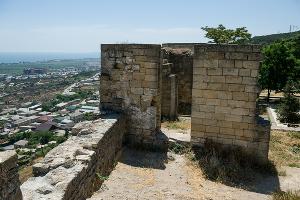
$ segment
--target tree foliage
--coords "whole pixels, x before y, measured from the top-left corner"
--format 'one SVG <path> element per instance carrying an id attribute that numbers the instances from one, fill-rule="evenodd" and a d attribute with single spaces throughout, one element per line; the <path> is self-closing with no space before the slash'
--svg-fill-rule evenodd
<path id="1" fill-rule="evenodd" d="M 277 112 L 279 115 L 279 120 L 284 123 L 298 123 L 300 120 L 300 114 L 298 113 L 300 109 L 300 103 L 298 99 L 293 94 L 295 89 L 292 81 L 288 80 L 287 84 L 284 89 L 284 98 L 282 99 L 280 104 L 277 110 Z"/>
<path id="2" fill-rule="evenodd" d="M 300 31 L 295 31 L 297 32 L 282 33 L 274 34 L 259 36 L 255 36 L 252 38 L 251 39 L 250 43 L 255 44 L 268 45 L 274 42 L 286 39 L 294 38 L 296 36 L 300 34 Z"/>
<path id="3" fill-rule="evenodd" d="M 97 115 L 93 113 L 85 113 L 84 116 L 84 120 L 89 121 L 91 121 L 97 119 Z"/>
<path id="4" fill-rule="evenodd" d="M 273 90 L 278 91 L 282 91 L 286 84 L 288 80 L 292 80 L 296 86 L 300 79 L 300 55 L 298 54 L 300 50 L 300 37 L 298 37 L 293 39 L 287 40 L 278 41 L 269 45 L 264 47 L 263 52 L 264 56 L 264 60 L 259 74 L 259 82 L 262 88 L 268 90 L 268 100 L 271 91 Z"/>
<path id="5" fill-rule="evenodd" d="M 296 65 L 296 61 L 294 56 L 292 55 L 290 50 L 284 42 L 283 41 L 281 42 L 277 42 L 265 47 L 263 50 L 264 58 L 263 64 L 261 70 L 260 82 L 263 88 L 274 90 L 278 91 L 283 89 L 287 82 L 288 78 L 294 76 L 293 73 Z"/>
<path id="6" fill-rule="evenodd" d="M 221 24 L 216 28 L 212 27 L 205 26 L 207 27 L 202 27 L 202 30 L 206 31 L 206 35 L 205 36 L 210 39 L 212 39 L 213 40 L 209 42 L 211 42 L 219 44 L 244 44 L 250 41 L 251 37 L 251 35 L 245 27 L 236 28 L 235 30 L 231 29 L 227 29 L 226 27 Z"/>
<path id="7" fill-rule="evenodd" d="M 65 136 L 57 136 L 51 132 L 47 131 L 43 131 L 45 132 L 19 132 L 14 135 L 10 136 L 9 141 L 11 143 L 17 142 L 17 141 L 25 139 L 29 141 L 28 145 L 30 146 L 34 146 L 38 144 L 46 144 L 50 141 L 57 141 L 58 144 L 63 142 L 67 139 L 67 135 Z"/>
<path id="8" fill-rule="evenodd" d="M 93 95 L 93 92 L 89 90 L 79 90 L 75 92 L 77 93 L 76 94 L 70 95 L 68 96 L 60 94 L 56 95 L 57 96 L 53 99 L 49 101 L 43 103 L 42 106 L 41 105 L 43 111 L 57 111 L 56 107 L 54 106 L 62 102 L 67 102 L 72 101 L 76 99 L 85 99 Z"/>

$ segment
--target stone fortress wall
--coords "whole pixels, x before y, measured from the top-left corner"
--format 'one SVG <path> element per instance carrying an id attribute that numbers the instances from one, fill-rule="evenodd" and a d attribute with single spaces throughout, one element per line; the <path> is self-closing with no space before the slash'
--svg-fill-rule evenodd
<path id="1" fill-rule="evenodd" d="M 191 70 L 181 67 L 179 71 L 171 72 L 177 62 L 181 62 L 179 57 L 163 62 L 165 49 L 158 45 L 122 44 L 104 44 L 101 48 L 101 60 L 100 97 L 102 118 L 92 122 L 82 122 L 75 126 L 72 132 L 73 136 L 66 141 L 50 151 L 42 161 L 33 166 L 34 176 L 21 185 L 21 191 L 25 200 L 55 199 L 85 199 L 98 189 L 106 176 L 108 176 L 118 158 L 123 142 L 135 146 L 140 146 L 157 150 L 167 149 L 167 138 L 160 132 L 161 113 L 177 114 L 179 102 L 177 98 L 180 94 L 178 77 L 183 70 Z M 258 68 L 262 58 L 259 45 L 232 45 L 198 44 L 188 46 L 193 55 L 193 59 L 192 72 L 192 92 L 191 96 L 192 106 L 192 117 L 191 144 L 196 145 L 202 145 L 207 141 L 213 141 L 225 146 L 239 146 L 261 161 L 267 161 L 270 130 L 270 124 L 256 115 L 256 101 L 259 91 L 257 83 Z M 0 152 L 0 172 L 1 188 L 0 199 L 21 199 L 18 178 L 16 153 Z M 179 49 L 186 44 L 173 47 Z"/>
<path id="2" fill-rule="evenodd" d="M 225 45 L 204 44 L 195 46 L 193 78 L 193 93 L 191 135 L 192 143 L 197 144 L 203 144 L 208 140 L 221 144 L 229 146 L 238 146 L 265 162 L 268 158 L 270 128 L 269 124 L 264 120 L 259 118 L 256 112 L 256 101 L 260 92 L 257 81 L 259 68 L 262 57 L 260 46 L 252 45 Z"/>
<path id="3" fill-rule="evenodd" d="M 142 139 L 149 137 L 142 130 L 148 130 L 149 124 L 161 119 L 156 112 L 156 119 L 149 119 L 148 123 L 139 116 L 140 111 L 134 113 L 129 111 L 141 107 L 145 93 L 149 88 L 140 88 L 140 83 L 135 81 L 133 77 L 127 78 L 129 74 L 127 68 L 131 69 L 129 65 L 137 65 L 136 72 L 144 76 L 142 67 L 144 62 L 149 63 L 149 59 L 158 65 L 162 64 L 162 68 L 156 68 L 155 73 L 160 75 L 153 80 L 157 81 L 159 93 L 153 93 L 162 97 L 154 96 L 150 98 L 161 99 L 161 115 L 173 118 L 181 107 L 182 96 L 192 102 L 192 129 L 191 133 L 192 143 L 196 145 L 202 145 L 207 141 L 212 141 L 224 145 L 243 147 L 248 152 L 254 152 L 256 157 L 262 160 L 267 160 L 270 128 L 269 123 L 259 118 L 256 112 L 256 100 L 260 91 L 257 82 L 258 71 L 262 58 L 260 45 L 227 45 L 205 44 L 166 44 L 160 51 L 160 46 L 153 46 L 157 56 L 161 50 L 161 59 L 153 60 L 153 52 L 144 49 L 151 46 L 134 45 L 108 45 L 102 45 L 102 74 L 104 83 L 100 85 L 107 89 L 100 94 L 107 98 L 107 93 L 112 94 L 108 99 L 102 99 L 103 107 L 112 102 L 119 101 L 123 111 L 127 113 L 130 123 L 128 135 L 133 135 L 139 139 L 138 143 L 144 145 L 154 144 L 155 136 L 150 142 Z M 121 91 L 110 86 L 119 84 L 127 86 L 122 95 L 117 96 Z M 132 98 L 135 94 L 131 92 L 138 88 L 139 92 L 137 104 Z M 153 136 L 157 134 L 158 126 L 152 128 L 151 132 Z M 155 100 L 157 113 L 160 109 L 159 100 Z M 149 103 L 143 108 L 149 114 Z M 187 87 L 183 87 L 181 79 L 185 80 Z M 139 57 L 143 56 L 143 62 L 137 62 Z M 113 67 L 116 61 L 120 63 L 119 67 Z M 126 75 L 125 82 L 119 77 Z M 144 123 L 136 126 L 139 121 Z M 132 63 L 125 61 L 129 58 Z M 133 49 L 135 54 L 130 53 Z"/>
<path id="4" fill-rule="evenodd" d="M 118 111 L 116 112 L 122 111 L 127 117 L 128 123 L 128 132 L 125 139 L 130 145 L 137 146 L 142 145 L 151 148 L 160 148 L 165 146 L 164 141 L 159 133 L 160 128 L 161 114 L 161 46 L 159 45 L 122 44 L 103 44 L 101 47 L 101 72 L 100 83 L 101 87 L 100 94 L 101 110 Z"/>
<path id="5" fill-rule="evenodd" d="M 194 49 L 195 45 L 204 44 L 202 43 L 164 43 L 163 45 L 162 43 L 162 48 L 180 49 L 187 49 L 191 50 L 192 54 L 194 54 Z"/>

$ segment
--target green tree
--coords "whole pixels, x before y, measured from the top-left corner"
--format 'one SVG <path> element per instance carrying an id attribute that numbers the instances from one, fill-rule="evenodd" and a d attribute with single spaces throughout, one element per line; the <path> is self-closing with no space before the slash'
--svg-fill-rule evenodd
<path id="1" fill-rule="evenodd" d="M 297 61 L 293 55 L 292 52 L 288 46 L 284 41 L 280 41 L 267 46 L 263 48 L 264 60 L 262 66 L 259 73 L 259 82 L 262 88 L 268 90 L 268 95 L 267 100 L 269 100 L 271 90 L 280 91 L 284 88 L 286 84 L 288 79 L 296 81 L 298 76 L 297 73 Z"/>
<path id="2" fill-rule="evenodd" d="M 300 103 L 298 99 L 294 96 L 294 91 L 295 89 L 292 81 L 289 80 L 286 85 L 284 89 L 284 98 L 282 99 L 280 104 L 277 110 L 277 112 L 279 115 L 279 120 L 284 123 L 298 123 L 300 120 L 300 116 L 298 112 L 299 112 L 300 108 Z"/>
<path id="3" fill-rule="evenodd" d="M 291 75 L 291 79 L 294 81 L 296 90 L 298 92 L 300 92 L 300 34 L 298 34 L 298 35 L 294 37 L 287 40 L 286 41 L 288 48 L 290 48 L 291 52 L 295 58 L 296 60 L 296 64 L 293 73 Z"/>
<path id="4" fill-rule="evenodd" d="M 291 49 L 292 53 L 295 57 L 295 58 L 300 59 L 300 33 L 294 37 L 287 39 L 286 42 L 290 49 Z"/>
<path id="5" fill-rule="evenodd" d="M 206 31 L 206 35 L 205 36 L 210 39 L 212 39 L 213 40 L 209 42 L 211 42 L 219 44 L 244 44 L 249 42 L 251 38 L 251 35 L 245 27 L 236 28 L 235 30 L 231 29 L 227 29 L 226 27 L 221 24 L 216 28 L 208 26 L 200 28 L 205 31 Z"/>
<path id="6" fill-rule="evenodd" d="M 94 113 L 85 113 L 84 116 L 84 120 L 89 121 L 95 120 L 97 117 Z"/>

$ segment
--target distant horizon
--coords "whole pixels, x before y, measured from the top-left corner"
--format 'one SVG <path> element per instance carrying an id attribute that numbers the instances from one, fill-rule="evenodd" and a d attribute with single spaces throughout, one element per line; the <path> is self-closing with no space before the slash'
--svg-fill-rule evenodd
<path id="1" fill-rule="evenodd" d="M 85 54 L 96 53 L 100 53 L 100 49 L 99 48 L 99 52 L 93 51 L 82 52 L 78 51 L 77 52 L 73 51 L 75 52 L 69 51 L 70 52 L 64 51 L 32 51 L 28 52 L 24 51 L 0 51 L 0 53 L 22 53 L 26 54 L 35 53 L 51 53 L 49 54 L 53 53 L 68 54 Z"/>
<path id="2" fill-rule="evenodd" d="M 11 63 L 30 62 L 41 62 L 53 60 L 57 60 L 78 59 L 87 59 L 91 58 L 91 59 L 95 58 L 99 59 L 100 57 L 100 51 L 98 52 L 86 52 L 88 53 L 82 52 L 83 53 L 77 52 L 78 53 L 72 52 L 0 52 L 0 64 L 3 63 Z"/>

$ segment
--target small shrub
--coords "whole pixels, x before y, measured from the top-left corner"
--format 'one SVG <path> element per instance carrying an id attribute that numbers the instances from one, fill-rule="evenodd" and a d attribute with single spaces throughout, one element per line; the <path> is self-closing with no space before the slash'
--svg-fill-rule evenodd
<path id="1" fill-rule="evenodd" d="M 282 170 L 278 171 L 278 176 L 287 176 L 286 171 L 285 170 Z"/>
<path id="2" fill-rule="evenodd" d="M 170 143 L 169 150 L 174 153 L 177 154 L 181 154 L 179 155 L 187 153 L 190 151 L 190 148 L 182 144 L 176 142 L 174 143 Z"/>
<path id="3" fill-rule="evenodd" d="M 96 173 L 96 174 L 99 179 L 99 180 L 104 181 L 108 179 L 108 176 L 104 176 L 99 173 Z"/>
<path id="4" fill-rule="evenodd" d="M 292 138 L 296 139 L 300 139 L 300 132 L 296 132 L 292 131 L 290 133 L 289 131 L 287 135 Z"/>
<path id="5" fill-rule="evenodd" d="M 291 152 L 295 154 L 299 154 L 300 152 L 300 145 L 293 145 L 290 150 L 291 150 Z"/>
<path id="6" fill-rule="evenodd" d="M 96 120 L 98 116 L 96 114 L 92 113 L 85 113 L 83 118 L 84 118 L 85 121 L 91 121 Z"/>
<path id="7" fill-rule="evenodd" d="M 54 140 L 58 143 L 56 144 L 60 144 L 66 141 L 67 139 L 67 137 L 63 136 L 59 136 Z"/>
<path id="8" fill-rule="evenodd" d="M 37 158 L 40 157 L 44 157 L 45 155 L 43 151 L 42 150 L 38 150 L 38 152 L 37 150 L 35 154 Z"/>
<path id="9" fill-rule="evenodd" d="M 280 104 L 277 110 L 277 112 L 279 116 L 279 120 L 284 123 L 298 123 L 300 120 L 300 116 L 298 112 L 299 112 L 300 108 L 300 103 L 298 99 L 294 96 L 293 91 L 293 83 L 289 81 L 286 86 L 284 90 L 284 98 L 282 99 Z"/>
<path id="10" fill-rule="evenodd" d="M 290 191 L 286 192 L 280 191 L 278 191 L 272 194 L 273 200 L 300 200 L 300 196 L 299 192 L 294 192 Z"/>

